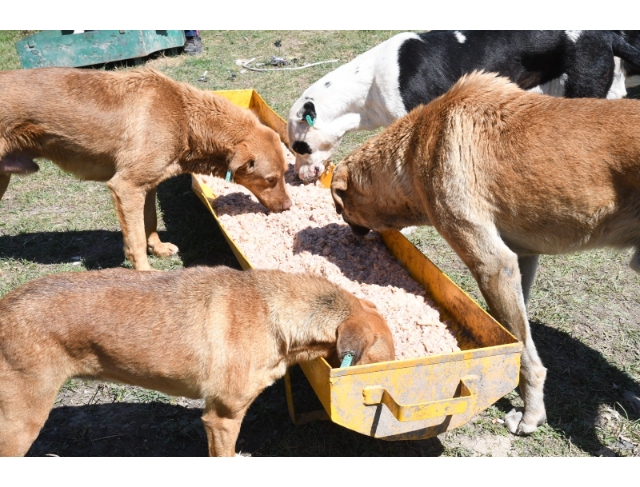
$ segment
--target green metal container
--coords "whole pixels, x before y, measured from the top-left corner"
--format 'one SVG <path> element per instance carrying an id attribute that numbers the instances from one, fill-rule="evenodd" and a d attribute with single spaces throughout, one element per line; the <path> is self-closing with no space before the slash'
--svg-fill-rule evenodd
<path id="1" fill-rule="evenodd" d="M 23 68 L 49 67 L 53 66 L 70 67 L 88 66 L 110 62 L 141 58 L 157 51 L 182 47 L 185 42 L 184 30 L 98 30 L 75 34 L 71 31 L 65 31 L 57 30 L 40 32 L 16 42 L 16 49 Z"/>

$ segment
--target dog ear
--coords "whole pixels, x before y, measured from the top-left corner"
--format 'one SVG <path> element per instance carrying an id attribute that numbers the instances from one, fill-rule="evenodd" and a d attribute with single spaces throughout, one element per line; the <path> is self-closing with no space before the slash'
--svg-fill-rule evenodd
<path id="1" fill-rule="evenodd" d="M 317 117 L 315 106 L 312 101 L 307 101 L 302 108 L 298 113 L 299 118 L 303 121 L 307 121 L 307 122 L 311 127 L 315 121 Z"/>
<path id="2" fill-rule="evenodd" d="M 254 171 L 255 161 L 250 152 L 242 142 L 236 147 L 228 164 L 228 168 L 234 175 L 238 171 L 244 174 L 250 174 Z"/>
<path id="3" fill-rule="evenodd" d="M 391 332 L 382 317 L 375 318 L 357 315 L 342 322 L 337 329 L 337 336 L 336 349 L 338 361 L 340 364 L 348 353 L 353 354 L 352 365 L 362 365 L 385 361 L 391 361 L 395 359 L 395 349 Z"/>
<path id="4" fill-rule="evenodd" d="M 333 173 L 331 185 L 331 192 L 336 208 L 337 214 L 342 214 L 344 207 L 343 197 L 343 192 L 347 190 L 348 184 L 348 169 L 346 165 L 338 164 Z"/>
<path id="5" fill-rule="evenodd" d="M 364 352 L 369 346 L 369 341 L 371 337 L 371 333 L 367 333 L 369 329 L 368 325 L 361 320 L 351 317 L 340 324 L 337 329 L 337 334 L 336 349 L 339 362 L 341 362 L 347 354 L 351 353 L 353 356 L 353 360 L 352 364 L 358 364 Z"/>

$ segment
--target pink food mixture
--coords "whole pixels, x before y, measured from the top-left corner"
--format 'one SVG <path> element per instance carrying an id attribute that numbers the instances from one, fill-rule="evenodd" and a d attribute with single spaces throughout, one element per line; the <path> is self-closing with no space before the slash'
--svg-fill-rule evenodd
<path id="1" fill-rule="evenodd" d="M 446 353 L 460 350 L 453 330 L 440 320 L 438 311 L 427 297 L 423 288 L 413 280 L 402 266 L 389 252 L 378 234 L 372 232 L 364 238 L 356 237 L 335 210 L 330 191 L 320 186 L 303 185 L 297 181 L 291 168 L 286 175 L 287 187 L 294 205 L 288 212 L 269 213 L 246 188 L 211 176 L 197 175 L 198 179 L 209 187 L 217 197 L 213 202 L 216 214 L 228 233 L 255 268 L 269 268 L 292 272 L 312 272 L 323 276 L 359 297 L 373 301 L 386 320 L 393 334 L 397 359 L 414 358 L 436 353 Z"/>

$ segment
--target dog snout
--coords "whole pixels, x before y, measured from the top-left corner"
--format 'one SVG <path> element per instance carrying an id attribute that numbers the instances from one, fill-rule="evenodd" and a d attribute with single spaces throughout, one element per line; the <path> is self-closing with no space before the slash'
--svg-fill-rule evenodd
<path id="1" fill-rule="evenodd" d="M 308 184 L 314 182 L 317 178 L 317 174 L 312 166 L 302 166 L 299 171 L 298 174 L 299 179 L 303 181 L 304 184 Z"/>
<path id="2" fill-rule="evenodd" d="M 285 198 L 279 201 L 267 204 L 261 201 L 263 205 L 267 207 L 270 211 L 275 212 L 280 212 L 288 210 L 292 207 L 293 203 L 291 199 L 287 193 Z"/>

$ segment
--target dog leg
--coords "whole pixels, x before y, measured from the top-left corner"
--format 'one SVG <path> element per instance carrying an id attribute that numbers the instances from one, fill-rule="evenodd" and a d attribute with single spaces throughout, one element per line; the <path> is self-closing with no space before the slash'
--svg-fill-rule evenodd
<path id="1" fill-rule="evenodd" d="M 530 290 L 534 281 L 539 259 L 539 255 L 531 255 L 527 256 L 518 256 L 518 264 L 521 275 L 521 281 L 523 297 L 524 297 L 525 306 L 528 306 L 530 294 Z"/>
<path id="2" fill-rule="evenodd" d="M 11 175 L 9 174 L 0 174 L 0 200 L 2 200 L 2 198 L 7 188 L 10 181 Z"/>
<path id="3" fill-rule="evenodd" d="M 112 196 L 123 234 L 125 256 L 131 263 L 136 270 L 151 270 L 146 253 L 146 241 L 144 211 L 146 194 L 145 190 L 129 183 L 117 173 L 107 184 L 111 190 Z"/>
<path id="4" fill-rule="evenodd" d="M 30 381 L 21 374 L 11 374 L 9 380 L 3 372 L 0 381 L 0 456 L 24 456 L 28 451 L 44 425 L 53 406 L 61 383 L 54 387 L 49 383 L 42 383 L 42 381 Z"/>
<path id="5" fill-rule="evenodd" d="M 208 442 L 209 456 L 236 456 L 235 448 L 241 425 L 248 406 L 244 408 L 241 412 L 234 413 L 226 408 L 213 406 L 207 404 L 202 419 L 207 436 Z"/>
<path id="6" fill-rule="evenodd" d="M 156 192 L 155 188 L 147 193 L 145 201 L 144 214 L 145 229 L 147 241 L 147 249 L 154 255 L 160 257 L 168 257 L 177 254 L 179 250 L 178 247 L 170 243 L 161 241 L 157 232 Z"/>
<path id="7" fill-rule="evenodd" d="M 525 406 L 524 414 L 518 411 L 512 411 L 506 415 L 505 422 L 510 431 L 515 434 L 530 434 L 547 419 L 543 399 L 543 388 L 546 375 L 546 370 L 540 360 L 533 342 L 527 317 L 517 256 L 509 249 L 499 236 L 497 230 L 486 225 L 467 222 L 463 225 L 458 218 L 457 228 L 452 228 L 450 232 L 439 230 L 473 273 L 494 317 L 509 329 L 525 345 L 522 354 L 519 387 Z"/>

